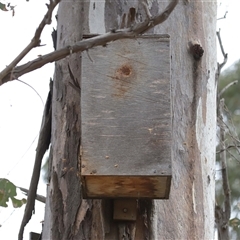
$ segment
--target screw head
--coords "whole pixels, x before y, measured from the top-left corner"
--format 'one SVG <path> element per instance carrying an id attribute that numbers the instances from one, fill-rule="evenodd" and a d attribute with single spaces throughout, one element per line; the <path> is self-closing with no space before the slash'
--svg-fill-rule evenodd
<path id="1" fill-rule="evenodd" d="M 123 212 L 126 213 L 127 213 L 128 209 L 127 211 L 127 208 L 123 208 Z"/>

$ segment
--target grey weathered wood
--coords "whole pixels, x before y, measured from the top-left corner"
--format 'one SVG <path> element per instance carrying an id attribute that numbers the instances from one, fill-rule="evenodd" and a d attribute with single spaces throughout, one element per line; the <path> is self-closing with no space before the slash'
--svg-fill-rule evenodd
<path id="1" fill-rule="evenodd" d="M 94 182 L 97 183 L 96 179 L 100 181 L 101 176 L 111 176 L 116 184 L 117 176 L 140 177 L 146 178 L 149 184 L 152 180 L 151 176 L 171 176 L 171 111 L 170 76 L 170 51 L 169 36 L 165 35 L 152 35 L 142 37 L 135 39 L 126 39 L 111 43 L 104 47 L 91 48 L 88 53 L 82 53 L 81 109 L 82 113 L 82 154 L 81 158 L 82 172 L 85 187 L 89 185 L 87 181 L 87 176 L 95 175 Z M 115 189 L 115 193 L 108 197 L 118 197 L 118 193 Z M 129 195 L 134 198 L 134 193 Z M 143 198 L 148 196 L 143 194 Z M 148 197 L 153 197 L 150 193 Z M 105 197 L 104 193 L 100 196 Z M 93 193 L 90 197 L 94 197 Z"/>
<path id="2" fill-rule="evenodd" d="M 71 80 L 68 67 L 69 62 L 75 79 L 79 79 L 81 72 L 81 66 L 79 66 L 79 55 L 73 54 L 68 59 L 56 61 L 56 69 L 54 83 L 52 146 L 53 147 L 52 176 L 49 186 L 48 196 L 49 202 L 45 207 L 50 216 L 44 220 L 44 229 L 51 229 L 44 239 L 74 240 L 91 239 L 115 240 L 122 239 L 214 239 L 214 213 L 215 193 L 214 189 L 216 132 L 216 90 L 215 75 L 217 66 L 216 55 L 216 15 L 217 5 L 216 1 L 185 1 L 180 1 L 176 8 L 167 21 L 153 29 L 151 33 L 169 33 L 171 37 L 171 81 L 173 118 L 172 171 L 173 175 L 170 200 L 138 200 L 138 208 L 137 221 L 133 223 L 126 221 L 112 221 L 112 215 L 111 200 L 81 200 L 82 193 L 79 189 L 78 166 L 78 155 L 81 119 L 79 103 L 79 94 L 69 84 Z M 77 40 L 81 39 L 81 32 L 88 33 L 103 33 L 119 27 L 118 23 L 133 6 L 136 10 L 138 16 L 145 20 L 141 5 L 142 1 L 70 1 L 62 0 L 59 5 L 58 20 L 58 48 L 70 45 Z M 199 41 L 205 50 L 201 61 L 195 62 L 192 55 L 187 50 L 189 41 Z M 155 16 L 164 10 L 170 1 L 148 1 L 151 14 Z M 52 180 L 57 176 L 58 181 Z"/>

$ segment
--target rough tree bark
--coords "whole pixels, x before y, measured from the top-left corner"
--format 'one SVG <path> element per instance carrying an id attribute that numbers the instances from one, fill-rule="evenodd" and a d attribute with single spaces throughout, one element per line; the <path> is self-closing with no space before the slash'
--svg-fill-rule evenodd
<path id="1" fill-rule="evenodd" d="M 216 89 L 215 82 L 216 60 L 215 30 L 216 20 L 216 1 L 200 1 L 182 0 L 177 6 L 167 21 L 151 30 L 148 34 L 154 33 L 171 34 L 171 59 L 173 130 L 172 162 L 173 170 L 173 176 L 170 196 L 170 200 L 139 200 L 138 216 L 136 222 L 113 222 L 111 214 L 111 200 L 82 200 L 79 172 L 80 144 L 81 131 L 80 126 L 80 93 L 73 88 L 71 83 L 74 78 L 80 83 L 81 69 L 80 54 L 73 54 L 65 59 L 57 62 L 54 80 L 52 142 L 52 159 L 51 176 L 48 191 L 43 235 L 43 239 L 177 239 L 214 239 L 214 204 L 215 194 L 214 185 L 216 110 Z M 81 39 L 83 34 L 100 34 L 115 28 L 119 28 L 124 13 L 127 17 L 130 7 L 135 8 L 138 19 L 147 17 L 139 1 L 122 1 L 118 0 L 92 1 L 68 1 L 60 1 L 58 13 L 58 40 L 57 49 Z M 168 2 L 153 0 L 149 1 L 150 13 L 154 15 L 165 8 Z M 199 60 L 195 60 L 190 50 L 191 42 L 198 42 L 204 50 L 203 57 Z"/>

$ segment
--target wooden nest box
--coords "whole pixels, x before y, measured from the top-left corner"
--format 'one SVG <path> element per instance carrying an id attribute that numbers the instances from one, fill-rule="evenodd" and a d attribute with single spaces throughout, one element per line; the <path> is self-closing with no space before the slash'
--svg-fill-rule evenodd
<path id="1" fill-rule="evenodd" d="M 136 38 L 119 40 L 108 44 L 104 47 L 96 47 L 82 54 L 81 101 L 82 120 L 81 155 L 81 176 L 84 198 L 138 198 L 165 199 L 169 198 L 171 179 L 171 138 L 172 122 L 171 118 L 170 67 L 170 40 L 168 35 L 150 35 Z"/>

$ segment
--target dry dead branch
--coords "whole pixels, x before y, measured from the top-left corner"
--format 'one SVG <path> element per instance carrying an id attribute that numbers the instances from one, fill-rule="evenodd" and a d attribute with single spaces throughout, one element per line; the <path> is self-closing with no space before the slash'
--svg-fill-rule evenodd
<path id="1" fill-rule="evenodd" d="M 10 80 L 16 79 L 22 75 L 18 75 L 18 77 L 14 77 L 14 70 L 17 64 L 34 48 L 40 46 L 41 40 L 40 41 L 41 34 L 43 30 L 46 25 L 51 23 L 52 15 L 52 13 L 54 9 L 60 1 L 61 0 L 50 0 L 50 4 L 47 4 L 48 9 L 47 12 L 36 30 L 34 36 L 31 41 L 19 55 L 3 70 L 0 73 L 0 85 L 8 81 L 4 81 L 5 77 L 8 76 Z"/>
<path id="2" fill-rule="evenodd" d="M 94 38 L 85 39 L 74 44 L 63 48 L 42 56 L 27 63 L 20 66 L 16 66 L 19 61 L 34 47 L 39 46 L 39 40 L 41 32 L 45 24 L 41 23 L 40 26 L 41 31 L 36 31 L 35 35 L 32 41 L 14 61 L 0 73 L 0 86 L 6 82 L 14 80 L 27 73 L 35 70 L 43 66 L 48 63 L 54 62 L 64 58 L 73 53 L 81 52 L 97 46 L 104 46 L 109 42 L 127 38 L 134 38 L 144 33 L 155 26 L 164 22 L 170 15 L 176 6 L 179 0 L 172 0 L 168 5 L 163 12 L 158 15 L 154 17 L 148 18 L 144 21 L 140 23 L 136 23 L 134 26 L 127 28 L 109 32 L 105 34 L 93 37 Z M 45 16 L 43 22 L 51 16 L 52 11 L 56 5 L 60 0 L 51 1 L 48 10 L 48 12 Z"/>

